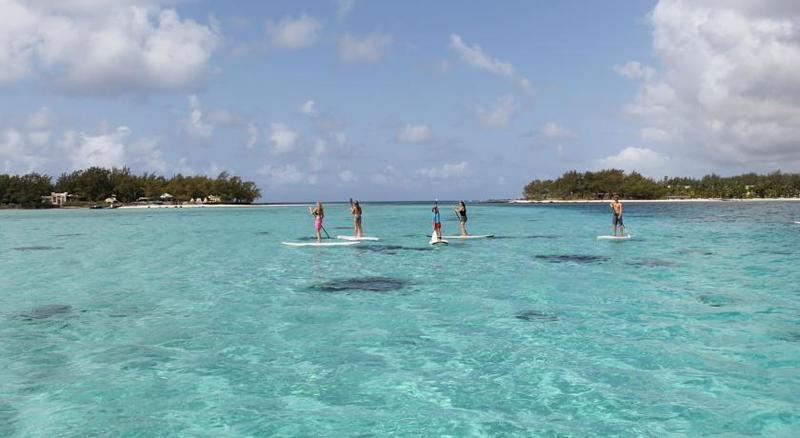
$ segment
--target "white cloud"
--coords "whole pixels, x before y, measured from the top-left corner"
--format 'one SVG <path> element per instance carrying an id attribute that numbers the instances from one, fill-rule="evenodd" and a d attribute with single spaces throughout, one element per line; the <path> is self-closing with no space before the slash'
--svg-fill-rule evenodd
<path id="1" fill-rule="evenodd" d="M 193 94 L 188 96 L 188 106 L 189 112 L 181 121 L 180 130 L 189 140 L 197 142 L 209 142 L 212 138 L 214 133 L 217 128 L 226 128 L 240 130 L 243 137 L 245 137 L 244 143 L 247 148 L 253 148 L 259 140 L 261 135 L 259 130 L 255 123 L 248 121 L 248 119 L 224 109 L 218 109 L 204 110 L 197 96 Z"/>
<path id="2" fill-rule="evenodd" d="M 317 114 L 316 103 L 312 100 L 308 100 L 302 104 L 298 109 L 300 113 L 310 116 L 313 116 Z"/>
<path id="3" fill-rule="evenodd" d="M 103 126 L 95 133 L 88 133 L 68 129 L 58 133 L 54 127 L 52 110 L 46 108 L 42 108 L 32 114 L 19 119 L 0 129 L 0 161 L 5 172 L 22 173 L 33 171 L 41 172 L 54 171 L 59 172 L 72 168 L 83 168 L 91 166 L 118 167 L 128 165 L 144 170 L 164 171 L 166 166 L 156 139 L 150 138 L 131 139 L 133 131 L 124 125 L 111 130 Z"/>
<path id="4" fill-rule="evenodd" d="M 771 0 L 741 0 L 734 2 L 711 0 L 685 1 L 661 0 L 650 15 L 653 32 L 653 52 L 663 67 L 643 76 L 636 98 L 628 108 L 629 113 L 643 122 L 642 138 L 661 142 L 672 151 L 716 169 L 744 168 L 763 171 L 780 167 L 786 170 L 800 170 L 800 75 L 800 27 L 796 18 L 800 15 L 800 3 Z"/>
<path id="5" fill-rule="evenodd" d="M 201 106 L 196 95 L 190 95 L 188 99 L 190 113 L 183 123 L 183 130 L 191 139 L 205 141 L 210 140 L 213 132 L 213 126 L 205 121 Z"/>
<path id="6" fill-rule="evenodd" d="M 53 123 L 53 111 L 46 107 L 42 107 L 37 111 L 29 115 L 25 121 L 22 128 L 25 142 L 25 148 L 30 150 L 30 152 L 36 153 L 49 145 L 52 137 Z"/>
<path id="7" fill-rule="evenodd" d="M 333 132 L 332 134 L 331 132 L 331 137 L 335 140 L 338 145 L 344 145 L 347 141 L 347 136 L 345 132 Z"/>
<path id="8" fill-rule="evenodd" d="M 307 47 L 313 44 L 318 38 L 318 33 L 322 26 L 319 21 L 304 14 L 298 18 L 286 17 L 282 18 L 278 23 L 267 22 L 267 32 L 274 46 L 283 49 L 299 49 Z"/>
<path id="9" fill-rule="evenodd" d="M 309 170 L 313 172 L 319 172 L 324 167 L 322 159 L 318 156 L 314 155 L 312 155 L 308 157 L 308 162 Z"/>
<path id="10" fill-rule="evenodd" d="M 358 181 L 358 178 L 356 174 L 352 171 L 348 169 L 346 169 L 339 172 L 338 176 L 340 181 L 345 183 L 349 183 Z"/>
<path id="11" fill-rule="evenodd" d="M 662 129 L 651 127 L 641 129 L 640 136 L 644 141 L 656 143 L 665 142 L 669 141 L 669 133 Z"/>
<path id="12" fill-rule="evenodd" d="M 613 66 L 614 71 L 620 75 L 632 79 L 651 79 L 655 72 L 653 68 L 644 66 L 638 62 L 634 61 L 630 61 L 621 66 Z"/>
<path id="13" fill-rule="evenodd" d="M 316 172 L 322 169 L 323 165 L 322 156 L 326 153 L 327 149 L 327 141 L 321 138 L 317 138 L 314 143 L 308 159 L 309 166 L 310 170 Z"/>
<path id="14" fill-rule="evenodd" d="M 42 171 L 41 166 L 51 159 L 55 154 L 51 147 L 51 143 L 53 127 L 53 117 L 52 112 L 48 107 L 43 107 L 33 113 L 16 120 L 8 120 L 5 128 L 0 131 L 0 156 L 2 160 L 4 172 L 19 172 Z"/>
<path id="15" fill-rule="evenodd" d="M 227 110 L 221 109 L 214 109 L 206 112 L 204 119 L 210 124 L 216 126 L 237 127 L 245 126 L 246 122 L 242 118 Z"/>
<path id="16" fill-rule="evenodd" d="M 32 69 L 32 63 L 38 44 L 38 18 L 35 13 L 24 6 L 21 2 L 3 0 L 0 4 L 0 8 L 3 12 L 0 16 L 0 85 L 12 82 L 28 75 Z"/>
<path id="17" fill-rule="evenodd" d="M 493 128 L 500 128 L 508 126 L 513 116 L 517 113 L 519 108 L 513 96 L 510 95 L 499 98 L 490 108 L 480 107 L 477 108 L 476 113 L 479 121 L 484 127 Z"/>
<path id="18" fill-rule="evenodd" d="M 178 161 L 178 163 L 174 170 L 175 172 L 180 174 L 187 175 L 196 174 L 194 168 L 190 166 L 186 157 L 181 157 Z"/>
<path id="19" fill-rule="evenodd" d="M 28 133 L 14 128 L 8 128 L 0 132 L 0 157 L 3 161 L 4 172 L 29 172 L 37 169 L 45 158 L 41 152 L 42 146 L 38 144 L 29 144 L 29 140 Z"/>
<path id="20" fill-rule="evenodd" d="M 510 77 L 515 74 L 514 68 L 510 63 L 501 61 L 486 54 L 480 46 L 476 45 L 471 47 L 465 44 L 460 36 L 455 34 L 451 34 L 451 47 L 457 51 L 464 61 L 471 65 L 497 75 Z"/>
<path id="21" fill-rule="evenodd" d="M 314 147 L 312 153 L 315 156 L 320 156 L 324 154 L 326 152 L 327 148 L 327 142 L 322 139 L 318 138 L 315 140 Z"/>
<path id="22" fill-rule="evenodd" d="M 75 2 L 23 2 L 16 0 L 0 0 L 0 80 L 0 84 L 12 82 L 28 76 L 39 68 L 58 84 L 76 92 L 92 94 L 184 89 L 196 83 L 206 71 L 208 62 L 213 52 L 219 45 L 220 37 L 213 25 L 206 26 L 189 19 L 181 19 L 175 9 L 163 9 L 154 2 L 106 2 L 101 6 L 86 8 Z"/>
<path id="23" fill-rule="evenodd" d="M 129 158 L 125 164 L 150 171 L 155 171 L 163 173 L 167 170 L 167 164 L 163 158 L 162 152 L 158 147 L 158 140 L 151 138 L 147 138 L 138 140 L 132 143 L 126 152 Z"/>
<path id="24" fill-rule="evenodd" d="M 131 130 L 125 126 L 121 126 L 110 132 L 91 135 L 82 132 L 68 131 L 63 134 L 59 147 L 68 151 L 73 168 L 80 169 L 93 166 L 106 167 L 120 167 L 125 165 L 125 146 L 124 141 L 131 135 Z"/>
<path id="25" fill-rule="evenodd" d="M 26 125 L 27 129 L 36 131 L 43 130 L 48 130 L 52 128 L 53 120 L 52 110 L 47 107 L 42 107 L 37 111 L 31 114 L 27 118 Z"/>
<path id="26" fill-rule="evenodd" d="M 461 37 L 456 34 L 450 34 L 450 45 L 460 56 L 467 64 L 495 75 L 513 79 L 523 90 L 530 91 L 530 83 L 528 79 L 517 72 L 511 63 L 503 61 L 492 57 L 483 50 L 480 46 L 476 45 L 470 46 L 464 43 Z"/>
<path id="27" fill-rule="evenodd" d="M 418 144 L 427 142 L 431 137 L 430 129 L 427 125 L 421 124 L 417 125 L 411 124 L 406 124 L 400 131 L 398 134 L 398 141 L 402 143 L 414 143 Z"/>
<path id="28" fill-rule="evenodd" d="M 297 144 L 299 138 L 298 134 L 290 129 L 285 125 L 281 123 L 271 123 L 271 133 L 269 139 L 271 145 L 274 153 L 279 154 L 283 154 L 292 151 Z"/>
<path id="29" fill-rule="evenodd" d="M 378 184 L 383 184 L 383 185 L 392 183 L 393 179 L 396 174 L 396 171 L 393 166 L 389 165 L 384 168 L 382 172 L 374 172 L 370 174 L 369 179 L 371 183 Z"/>
<path id="30" fill-rule="evenodd" d="M 342 20 L 348 16 L 352 10 L 355 5 L 355 0 L 337 0 L 337 19 Z"/>
<path id="31" fill-rule="evenodd" d="M 215 178 L 220 175 L 223 171 L 226 171 L 225 167 L 217 163 L 212 162 L 208 165 L 208 169 L 206 173 L 204 173 L 210 177 Z"/>
<path id="32" fill-rule="evenodd" d="M 300 171 L 295 165 L 289 164 L 282 166 L 277 166 L 265 165 L 259 170 L 259 174 L 265 178 L 268 182 L 279 185 L 294 184 L 303 183 L 316 184 L 317 180 L 316 176 Z"/>
<path id="33" fill-rule="evenodd" d="M 322 141 L 326 144 L 335 144 L 343 147 L 347 142 L 346 123 L 332 112 L 320 110 L 316 102 L 312 100 L 308 100 L 302 105 L 298 109 L 300 113 L 307 114 L 311 119 L 313 123 L 314 129 L 319 137 L 317 141 Z"/>
<path id="34" fill-rule="evenodd" d="M 51 131 L 34 131 L 32 132 L 28 132 L 27 135 L 28 144 L 35 149 L 44 147 L 50 143 L 51 135 Z"/>
<path id="35" fill-rule="evenodd" d="M 539 130 L 540 134 L 548 139 L 567 138 L 573 135 L 571 131 L 561 126 L 554 122 L 546 122 Z"/>
<path id="36" fill-rule="evenodd" d="M 339 40 L 338 50 L 340 60 L 351 62 L 359 61 L 374 62 L 380 60 L 384 56 L 387 49 L 391 46 L 393 39 L 389 34 L 373 33 L 361 39 L 350 34 L 343 35 Z"/>
<path id="37" fill-rule="evenodd" d="M 260 138 L 260 132 L 257 126 L 250 122 L 247 126 L 248 140 L 247 138 L 246 147 L 249 149 L 253 148 L 258 142 Z"/>
<path id="38" fill-rule="evenodd" d="M 465 176 L 469 173 L 469 163 L 463 160 L 462 162 L 453 164 L 447 163 L 439 167 L 424 168 L 418 169 L 416 174 L 431 179 L 445 180 L 449 179 L 453 179 Z"/>
<path id="39" fill-rule="evenodd" d="M 598 169 L 608 169 L 612 168 L 621 169 L 627 171 L 636 171 L 648 176 L 655 177 L 661 177 L 668 173 L 671 164 L 668 156 L 653 150 L 647 148 L 627 147 L 615 155 L 603 158 L 596 162 Z"/>

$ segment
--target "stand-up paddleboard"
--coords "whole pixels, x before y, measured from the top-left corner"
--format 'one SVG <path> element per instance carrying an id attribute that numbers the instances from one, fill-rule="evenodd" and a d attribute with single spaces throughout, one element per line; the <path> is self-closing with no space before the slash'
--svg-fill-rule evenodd
<path id="1" fill-rule="evenodd" d="M 443 238 L 452 239 L 474 239 L 489 238 L 493 238 L 495 234 L 491 234 L 487 235 L 470 235 L 462 236 L 458 235 L 446 236 L 442 236 Z"/>
<path id="2" fill-rule="evenodd" d="M 295 247 L 327 247 L 346 246 L 350 246 L 359 244 L 359 241 L 345 241 L 343 242 L 280 242 L 284 245 Z"/>
<path id="3" fill-rule="evenodd" d="M 377 237 L 368 237 L 366 236 L 358 237 L 346 235 L 339 235 L 338 234 L 337 239 L 348 241 L 377 241 L 381 240 Z"/>
<path id="4" fill-rule="evenodd" d="M 437 239 L 434 237 L 432 237 L 429 243 L 431 244 L 429 245 L 446 245 L 450 243 L 446 240 L 442 239 Z"/>
<path id="5" fill-rule="evenodd" d="M 800 221 L 794 221 L 795 224 L 800 224 Z"/>
<path id="6" fill-rule="evenodd" d="M 633 237 L 630 235 L 618 236 L 606 235 L 597 236 L 598 241 L 599 240 L 605 240 L 618 241 L 629 240 Z"/>

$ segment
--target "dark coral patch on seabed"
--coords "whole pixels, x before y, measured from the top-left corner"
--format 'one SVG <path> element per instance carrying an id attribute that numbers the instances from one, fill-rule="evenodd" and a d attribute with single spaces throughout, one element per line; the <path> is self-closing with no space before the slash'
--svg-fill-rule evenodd
<path id="1" fill-rule="evenodd" d="M 570 262 L 575 263 L 589 264 L 596 263 L 601 263 L 609 260 L 609 257 L 604 256 L 592 255 L 570 254 L 565 254 L 561 255 L 536 255 L 535 259 L 543 260 L 552 263 L 566 263 Z"/>
<path id="2" fill-rule="evenodd" d="M 27 321 L 33 321 L 46 320 L 52 318 L 64 316 L 72 313 L 72 307 L 68 305 L 58 304 L 54 304 L 50 305 L 45 305 L 37 307 L 29 311 L 23 312 L 18 315 L 18 318 Z"/>
<path id="3" fill-rule="evenodd" d="M 21 247 L 17 247 L 11 248 L 18 251 L 37 251 L 56 250 L 63 249 L 63 247 L 45 246 L 25 246 Z"/>
<path id="4" fill-rule="evenodd" d="M 637 266 L 650 267 L 672 267 L 676 266 L 676 263 L 671 261 L 649 258 L 644 258 L 639 260 L 639 261 L 632 263 Z"/>
<path id="5" fill-rule="evenodd" d="M 800 342 L 800 332 L 787 332 L 777 336 L 777 339 L 788 342 Z"/>
<path id="6" fill-rule="evenodd" d="M 397 278 L 375 276 L 377 277 L 360 277 L 354 278 L 333 280 L 315 285 L 309 289 L 326 292 L 341 292 L 356 291 L 379 292 L 389 292 L 402 289 L 410 283 L 406 280 Z"/>
<path id="7" fill-rule="evenodd" d="M 515 315 L 515 318 L 526 321 L 532 322 L 539 321 L 544 322 L 548 322 L 557 321 L 558 319 L 556 316 L 544 313 L 540 311 L 536 310 L 526 310 Z"/>
<path id="8" fill-rule="evenodd" d="M 494 239 L 513 239 L 517 240 L 528 239 L 555 239 L 559 237 L 555 235 L 523 235 L 521 236 L 494 236 Z"/>
<path id="9" fill-rule="evenodd" d="M 433 249 L 429 247 L 412 247 L 396 245 L 378 245 L 370 244 L 368 245 L 358 246 L 357 249 L 361 251 L 377 252 L 380 253 L 394 254 L 398 251 L 429 251 Z"/>
<path id="10" fill-rule="evenodd" d="M 716 308 L 725 306 L 733 303 L 732 299 L 726 296 L 717 294 L 706 294 L 698 296 L 698 301 L 702 303 Z"/>

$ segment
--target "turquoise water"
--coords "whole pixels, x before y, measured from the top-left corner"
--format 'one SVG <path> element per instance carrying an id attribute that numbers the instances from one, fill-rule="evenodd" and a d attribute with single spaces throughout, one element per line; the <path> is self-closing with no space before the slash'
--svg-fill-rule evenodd
<path id="1" fill-rule="evenodd" d="M 385 237 L 384 241 L 339 248 L 288 248 L 278 242 L 310 236 L 313 224 L 304 208 L 143 210 L 0 211 L 0 436 L 128 435 L 241 436 L 255 435 L 366 436 L 594 435 L 739 434 L 790 436 L 800 434 L 800 224 L 800 203 L 627 204 L 625 220 L 635 239 L 627 242 L 596 241 L 596 235 L 610 232 L 608 206 L 471 206 L 469 228 L 472 233 L 496 233 L 498 238 L 429 247 L 429 205 L 364 205 L 365 234 Z M 331 235 L 350 233 L 346 206 L 327 206 L 326 228 Z M 456 233 L 457 224 L 447 211 L 444 233 Z"/>

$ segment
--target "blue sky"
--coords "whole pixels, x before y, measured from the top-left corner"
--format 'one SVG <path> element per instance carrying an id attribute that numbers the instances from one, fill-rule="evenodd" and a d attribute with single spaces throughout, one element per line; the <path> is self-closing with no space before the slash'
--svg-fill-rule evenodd
<path id="1" fill-rule="evenodd" d="M 324 199 L 398 200 L 440 198 L 478 199 L 516 197 L 529 179 L 555 177 L 566 171 L 619 167 L 655 176 L 800 169 L 800 110 L 797 74 L 800 8 L 788 1 L 686 2 L 678 0 L 614 2 L 379 2 L 375 1 L 237 2 L 130 0 L 67 0 L 63 2 L 0 0 L 4 13 L 0 25 L 0 172 L 58 172 L 91 165 L 128 166 L 138 171 L 216 174 L 223 168 L 259 183 L 266 201 Z"/>

